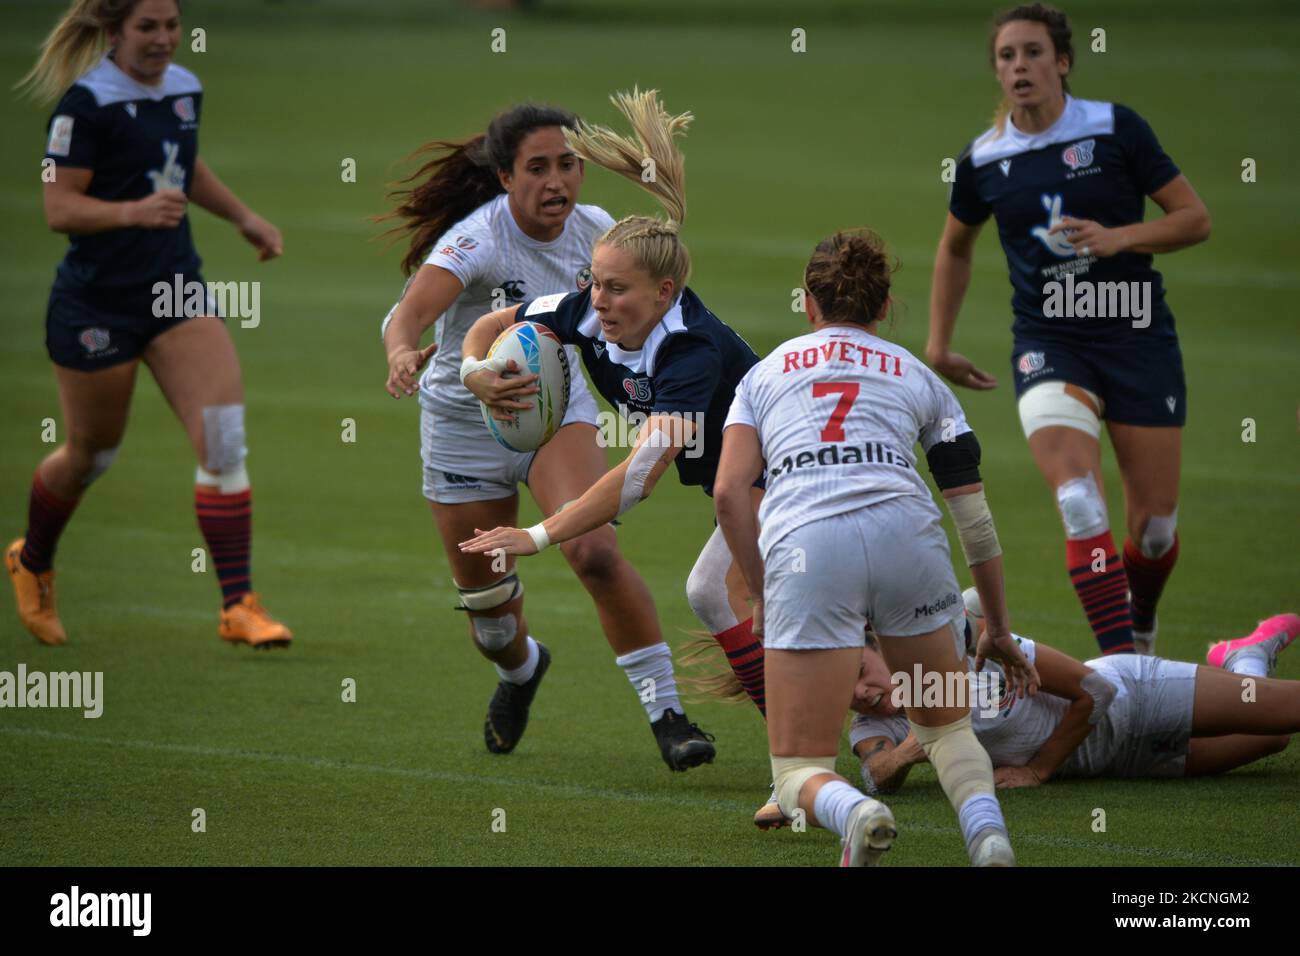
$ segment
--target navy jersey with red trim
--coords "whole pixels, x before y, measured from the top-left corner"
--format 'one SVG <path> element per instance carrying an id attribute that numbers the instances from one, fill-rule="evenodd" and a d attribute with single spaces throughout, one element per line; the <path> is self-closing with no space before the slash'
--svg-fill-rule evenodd
<path id="1" fill-rule="evenodd" d="M 949 203 L 951 215 L 969 225 L 978 225 L 994 215 L 1008 263 L 1013 291 L 1014 330 L 1018 337 L 1078 340 L 1122 338 L 1134 334 L 1173 334 L 1173 318 L 1166 305 L 1161 275 L 1152 268 L 1152 255 L 1125 252 L 1105 259 L 1075 251 L 1062 232 L 1049 234 L 1050 227 L 1064 217 L 1093 220 L 1108 228 L 1141 222 L 1147 196 L 1171 182 L 1180 171 L 1161 147 L 1151 127 L 1135 111 L 1118 104 L 1067 98 L 1063 115 L 1048 130 L 1028 136 L 1007 121 L 1002 132 L 992 128 L 968 146 L 958 163 Z M 1092 317 L 1078 317 L 1061 296 L 1073 290 L 1077 302 L 1086 283 L 1097 293 L 1101 283 L 1151 283 L 1143 289 L 1127 286 L 1135 293 L 1149 294 L 1149 327 L 1133 321 L 1132 314 L 1096 317 L 1102 309 L 1094 302 Z"/>
<path id="2" fill-rule="evenodd" d="M 723 426 L 739 380 L 760 359 L 747 343 L 708 309 L 688 286 L 651 332 L 640 350 L 626 350 L 605 339 L 590 300 L 590 288 L 576 293 L 548 295 L 524 302 L 516 316 L 521 321 L 535 321 L 551 329 L 564 343 L 578 346 L 593 386 L 621 414 L 676 413 L 703 417 L 703 435 L 697 448 L 684 451 L 675 458 L 680 482 L 685 485 L 699 485 L 711 496 L 720 456 Z"/>
<path id="3" fill-rule="evenodd" d="M 86 195 L 105 201 L 136 201 L 164 188 L 190 192 L 198 151 L 198 129 L 203 90 L 194 74 L 172 63 L 159 85 L 146 86 L 126 75 L 107 55 L 64 94 L 50 118 L 45 156 L 59 168 L 82 168 L 94 172 Z M 156 229 L 132 227 L 70 237 L 70 246 L 58 269 L 58 282 L 68 289 L 123 290 L 146 288 L 160 280 L 172 281 L 174 274 L 195 275 L 200 267 L 187 216 L 174 228 Z"/>

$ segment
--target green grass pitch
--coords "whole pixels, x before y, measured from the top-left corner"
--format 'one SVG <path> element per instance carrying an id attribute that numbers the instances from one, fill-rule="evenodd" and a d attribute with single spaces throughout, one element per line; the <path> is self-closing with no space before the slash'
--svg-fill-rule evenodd
<path id="1" fill-rule="evenodd" d="M 555 101 L 605 123 L 617 118 L 606 95 L 635 85 L 659 87 L 669 108 L 697 113 L 686 145 L 694 289 L 762 354 L 802 327 L 789 302 L 813 243 L 837 227 L 871 224 L 900 256 L 898 340 L 918 352 L 924 343 L 930 267 L 947 200 L 940 166 L 983 128 L 997 98 L 984 43 L 993 3 L 855 4 L 547 2 L 528 14 L 468 14 L 453 4 L 196 0 L 185 5 L 185 28 L 205 27 L 207 52 L 178 55 L 206 84 L 201 154 L 253 207 L 284 229 L 286 256 L 259 267 L 232 229 L 199 211 L 192 216 L 208 279 L 262 281 L 261 326 L 233 330 L 245 376 L 255 501 L 254 578 L 269 607 L 296 630 L 292 651 L 260 655 L 218 641 L 215 578 L 190 572 L 191 549 L 202 545 L 191 509 L 192 454 L 155 385 L 142 373 L 122 454 L 76 515 L 59 549 L 60 610 L 73 640 L 63 650 L 41 647 L 0 607 L 0 669 L 104 671 L 106 705 L 98 721 L 59 710 L 0 710 L 0 864 L 385 864 L 828 865 L 837 857 L 835 838 L 824 832 L 758 834 L 748 816 L 767 795 L 768 771 L 764 730 L 752 708 L 697 702 L 690 716 L 717 735 L 718 762 L 679 776 L 665 771 L 636 698 L 605 644 L 586 596 L 556 552 L 523 561 L 529 619 L 556 658 L 520 750 L 505 758 L 484 751 L 480 725 L 496 677 L 471 648 L 419 483 L 417 404 L 387 397 L 377 324 L 400 288 L 396 254 L 370 241 L 394 162 L 430 138 L 471 135 L 500 107 L 527 98 Z M 1161 608 L 1161 653 L 1199 661 L 1209 641 L 1247 633 L 1262 615 L 1300 607 L 1295 538 L 1300 510 L 1296 409 L 1297 184 L 1300 17 L 1281 4 L 1076 3 L 1076 94 L 1127 103 L 1143 114 L 1210 207 L 1215 225 L 1210 243 L 1159 260 L 1181 335 L 1190 390 L 1180 513 L 1183 554 Z M 1003 807 L 1024 865 L 1300 864 L 1300 743 L 1286 752 L 1223 778 L 1182 782 L 1080 782 L 1004 794 Z M 960 395 L 985 448 L 985 476 L 1005 551 L 1014 628 L 1084 658 L 1095 648 L 1064 572 L 1059 520 L 1020 434 L 1009 382 L 1009 286 L 993 227 L 985 229 L 955 345 L 1003 380 L 996 392 Z M 61 418 L 41 328 L 49 284 L 64 243 L 41 219 L 39 168 L 47 109 L 0 96 L 0 273 L 6 306 L 0 348 L 0 493 L 7 536 L 22 534 L 30 473 L 43 453 L 42 419 Z M 619 539 L 652 588 L 670 642 L 696 624 L 684 599 L 684 577 L 712 525 L 709 501 L 668 481 L 624 521 Z M 927 767 L 891 800 L 902 830 L 888 864 L 957 865 L 966 862 L 953 814 Z M 63 3 L 8 6 L 0 78 L 17 79 Z M 653 209 L 648 195 L 600 170 L 590 170 L 582 198 L 620 215 Z M 1122 514 L 1121 488 L 1108 450 L 1105 477 L 1112 515 Z M 1300 680 L 1300 651 L 1290 651 L 1279 676 Z M 491 53 L 491 29 L 506 27 L 507 52 Z M 807 30 L 807 53 L 790 51 L 793 28 Z M 1089 51 L 1092 29 L 1106 30 L 1106 53 Z M 357 160 L 357 182 L 340 181 L 344 159 Z M 356 680 L 356 703 L 341 702 L 343 679 Z M 356 442 L 342 442 L 342 419 L 356 420 Z M 1258 181 L 1241 181 L 1246 157 L 1257 161 Z M 191 831 L 193 809 L 206 811 L 206 833 Z M 1092 830 L 1095 807 L 1106 811 L 1106 832 Z M 840 768 L 857 777 L 846 746 Z"/>

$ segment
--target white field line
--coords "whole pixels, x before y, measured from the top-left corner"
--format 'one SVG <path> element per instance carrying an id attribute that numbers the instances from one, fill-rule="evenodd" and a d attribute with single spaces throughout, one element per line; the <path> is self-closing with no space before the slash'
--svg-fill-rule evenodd
<path id="1" fill-rule="evenodd" d="M 521 788 L 559 796 L 642 804 L 667 804 L 740 814 L 753 812 L 755 801 L 721 800 L 680 793 L 643 793 L 576 784 L 557 784 L 529 778 L 516 778 L 359 763 L 305 755 L 283 754 L 141 740 L 86 736 L 27 728 L 0 728 L 0 734 L 163 753 L 243 760 L 418 779 L 475 786 L 497 786 Z M 1098 851 L 1123 853 L 1170 864 L 1195 864 L 1229 866 L 1292 866 L 1296 861 L 1252 859 L 1192 850 L 1182 851 L 1021 832 L 1014 833 L 1014 843 L 1088 853 Z M 900 831 L 949 835 L 959 840 L 958 828 L 901 822 Z M 905 798 L 890 804 L 896 809 L 906 802 Z"/>

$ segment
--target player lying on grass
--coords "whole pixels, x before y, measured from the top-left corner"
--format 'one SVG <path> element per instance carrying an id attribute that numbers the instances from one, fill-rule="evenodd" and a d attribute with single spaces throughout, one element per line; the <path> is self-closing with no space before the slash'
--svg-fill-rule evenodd
<path id="1" fill-rule="evenodd" d="M 999 699 L 1000 672 L 988 669 L 974 679 L 989 682 L 973 694 L 972 726 L 992 759 L 998 788 L 1035 787 L 1054 777 L 1175 777 L 1220 774 L 1283 750 L 1292 734 L 1300 731 L 1300 682 L 1270 679 L 1278 653 L 1300 635 L 1300 616 L 1280 613 L 1263 621 L 1250 636 L 1216 643 L 1207 657 L 1211 667 L 1136 655 L 1109 655 L 1082 663 L 1055 649 L 1025 638 L 1016 638 L 1043 680 L 1040 692 L 1032 697 Z M 926 760 L 892 694 L 891 675 L 877 649 L 867 646 L 854 695 L 850 741 L 862 764 L 863 782 L 871 793 L 897 790 L 913 765 Z M 965 594 L 973 632 L 982 626 L 977 596 L 970 589 Z"/>
<path id="2" fill-rule="evenodd" d="M 551 329 L 565 343 L 579 346 L 585 367 L 599 393 L 625 416 L 646 416 L 630 454 L 571 505 L 528 530 L 498 526 L 460 544 L 467 554 L 531 554 L 603 526 L 649 496 L 666 469 L 675 462 L 680 482 L 712 493 L 720 452 L 722 425 L 739 379 L 757 360 L 757 355 L 686 286 L 691 261 L 679 233 L 685 214 L 684 161 L 673 141 L 690 123 L 692 115 L 668 116 L 653 90 L 614 98 L 636 132 L 636 141 L 587 124 L 567 138 L 578 155 L 638 182 L 664 204 L 669 220 L 638 216 L 625 217 L 597 239 L 592 254 L 592 286 L 583 292 L 547 296 L 481 317 L 465 336 L 463 376 L 466 386 L 502 420 L 528 405 L 519 401 L 536 391 L 534 375 L 502 377 L 480 360 L 499 333 L 517 321 L 535 321 Z M 715 528 L 689 577 L 687 589 L 692 608 L 725 650 L 734 673 L 762 710 L 762 649 L 751 633 L 747 594 L 720 533 Z M 654 161 L 656 176 L 643 182 L 643 156 Z M 755 508 L 762 492 L 757 486 L 750 491 Z"/>
<path id="3" fill-rule="evenodd" d="M 596 403 L 581 375 L 572 376 L 567 413 L 553 439 L 536 452 L 516 452 L 499 445 L 483 426 L 479 404 L 460 382 L 461 338 L 503 290 L 511 298 L 589 285 L 591 242 L 614 222 L 602 208 L 577 202 L 584 174 L 583 162 L 565 142 L 563 128 L 577 128 L 577 116 L 555 107 L 520 104 L 497 114 L 485 133 L 464 142 L 432 142 L 424 150 L 441 152 L 410 178 L 422 181 L 398 194 L 399 206 L 385 218 L 402 220 L 396 232 L 409 233 L 410 247 L 402 266 L 410 277 L 403 295 L 383 323 L 389 371 L 386 387 L 394 399 L 419 392 L 423 490 L 445 551 L 475 647 L 494 665 L 499 679 L 484 722 L 485 745 L 491 753 L 512 753 L 526 731 L 531 704 L 551 661 L 549 649 L 533 637 L 524 613 L 524 589 L 511 560 L 501 566 L 461 552 L 457 545 L 477 528 L 517 520 L 520 484 L 525 484 L 547 517 L 586 491 L 605 471 L 605 454 L 598 444 Z M 672 770 L 685 770 L 715 755 L 713 746 L 687 719 L 677 695 L 670 647 L 663 639 L 651 592 L 619 550 L 613 527 L 603 525 L 566 542 L 560 550 L 591 596 L 615 659 L 637 692 L 651 680 L 658 693 L 643 704 L 664 760 Z M 420 335 L 437 322 L 437 342 L 421 351 Z M 436 353 L 421 377 L 421 367 Z"/>

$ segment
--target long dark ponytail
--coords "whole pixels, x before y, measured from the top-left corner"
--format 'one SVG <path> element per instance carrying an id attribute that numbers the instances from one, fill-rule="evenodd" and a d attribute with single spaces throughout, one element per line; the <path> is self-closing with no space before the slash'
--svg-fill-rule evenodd
<path id="1" fill-rule="evenodd" d="M 386 234 L 394 238 L 409 237 L 409 249 L 402 262 L 403 274 L 410 275 L 424 262 L 437 239 L 459 220 L 504 191 L 497 174 L 512 171 L 519 145 L 528 134 L 539 128 L 556 126 L 576 129 L 579 121 L 574 113 L 559 108 L 533 104 L 521 104 L 499 113 L 489 125 L 487 132 L 461 142 L 440 140 L 425 144 L 410 158 L 414 160 L 429 154 L 436 154 L 411 175 L 397 183 L 389 197 L 398 203 L 391 212 L 379 217 L 377 221 L 397 219 L 402 221 Z"/>

